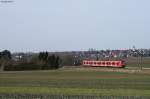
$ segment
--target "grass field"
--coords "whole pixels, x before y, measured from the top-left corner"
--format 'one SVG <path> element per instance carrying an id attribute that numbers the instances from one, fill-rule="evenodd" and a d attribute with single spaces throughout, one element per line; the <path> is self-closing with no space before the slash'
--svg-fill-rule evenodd
<path id="1" fill-rule="evenodd" d="M 84 70 L 73 70 L 59 69 L 61 70 L 41 71 L 32 71 L 12 72 L 1 72 L 0 75 L 0 93 L 4 93 L 25 94 L 29 94 L 27 93 L 34 94 L 53 94 L 74 95 L 97 95 L 104 96 L 102 95 L 129 96 L 150 96 L 150 75 L 148 74 L 134 74 L 130 73 L 130 74 L 126 73 L 116 72 L 104 72 L 100 71 Z"/>

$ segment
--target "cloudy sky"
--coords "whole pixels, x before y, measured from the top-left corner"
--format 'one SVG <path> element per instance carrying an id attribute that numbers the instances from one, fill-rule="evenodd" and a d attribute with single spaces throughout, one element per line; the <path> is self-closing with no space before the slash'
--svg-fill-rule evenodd
<path id="1" fill-rule="evenodd" d="M 13 0 L 13 2 L 9 3 L 0 2 L 0 50 L 6 49 L 10 50 L 14 52 L 18 51 L 22 52 L 31 51 L 55 51 L 88 50 L 89 48 L 102 49 L 125 49 L 132 48 L 133 44 L 138 48 L 150 48 L 150 8 L 149 3 L 150 5 L 150 0 Z"/>

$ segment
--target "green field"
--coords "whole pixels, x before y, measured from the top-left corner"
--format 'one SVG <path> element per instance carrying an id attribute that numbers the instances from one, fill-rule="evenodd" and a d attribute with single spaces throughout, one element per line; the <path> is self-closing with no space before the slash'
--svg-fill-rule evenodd
<path id="1" fill-rule="evenodd" d="M 116 72 L 107 72 L 88 70 L 71 70 L 59 69 L 61 70 L 41 71 L 32 71 L 12 72 L 1 72 L 0 75 L 0 93 L 4 93 L 23 94 L 46 94 L 57 95 L 61 94 L 66 95 L 96 95 L 101 96 L 106 95 L 111 96 L 109 95 L 122 96 L 150 96 L 150 74 L 136 74 Z"/>

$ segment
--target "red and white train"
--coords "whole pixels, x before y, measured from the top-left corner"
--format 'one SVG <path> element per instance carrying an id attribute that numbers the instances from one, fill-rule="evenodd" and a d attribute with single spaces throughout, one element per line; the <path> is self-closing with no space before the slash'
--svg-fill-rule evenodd
<path id="1" fill-rule="evenodd" d="M 87 60 L 83 60 L 82 65 L 85 66 L 98 67 L 113 67 L 124 68 L 125 66 L 125 65 L 124 61 L 120 60 L 116 61 L 101 61 Z"/>

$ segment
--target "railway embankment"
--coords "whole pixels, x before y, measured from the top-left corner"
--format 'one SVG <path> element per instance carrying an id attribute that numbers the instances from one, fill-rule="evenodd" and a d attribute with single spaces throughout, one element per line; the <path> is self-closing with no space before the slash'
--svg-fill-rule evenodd
<path id="1" fill-rule="evenodd" d="M 65 66 L 61 68 L 60 69 L 60 70 L 71 71 L 76 71 L 74 70 L 79 71 L 95 71 L 110 72 L 122 72 L 126 73 L 139 74 L 150 74 L 150 68 L 141 68 L 143 69 L 139 68 L 133 68 L 135 67 L 131 68 L 133 67 L 119 68 L 114 68 L 100 67 L 91 67 L 77 66 Z"/>

